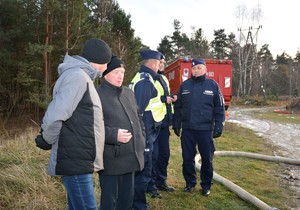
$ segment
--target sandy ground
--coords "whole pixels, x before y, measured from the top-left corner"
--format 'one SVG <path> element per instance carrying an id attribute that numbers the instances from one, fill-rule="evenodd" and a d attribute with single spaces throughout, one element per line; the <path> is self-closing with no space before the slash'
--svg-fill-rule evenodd
<path id="1" fill-rule="evenodd" d="M 292 124 L 272 122 L 267 120 L 256 119 L 249 116 L 253 111 L 258 112 L 272 111 L 274 108 L 255 108 L 247 109 L 234 107 L 230 107 L 228 111 L 229 111 L 229 116 L 227 120 L 230 122 L 235 123 L 252 130 L 278 148 L 274 153 L 274 155 L 290 158 L 296 159 L 300 160 L 300 124 Z M 300 209 L 300 166 L 286 165 L 285 173 L 281 177 L 286 180 L 290 185 L 296 192 L 294 198 L 293 198 L 298 205 L 296 209 Z"/>

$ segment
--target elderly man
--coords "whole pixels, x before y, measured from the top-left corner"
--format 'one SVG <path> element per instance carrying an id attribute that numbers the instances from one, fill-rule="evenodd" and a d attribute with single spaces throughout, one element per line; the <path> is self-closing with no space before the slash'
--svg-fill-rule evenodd
<path id="1" fill-rule="evenodd" d="M 142 120 L 138 113 L 138 108 L 133 91 L 127 87 L 122 86 L 125 72 L 124 63 L 117 56 L 113 56 L 110 63 L 108 64 L 107 69 L 103 74 L 104 78 L 97 90 L 102 103 L 105 128 L 104 164 L 104 171 L 100 171 L 100 178 L 101 196 L 100 209 L 111 210 L 131 210 L 132 208 L 134 196 L 134 177 L 136 171 L 141 171 L 144 166 L 144 158 L 145 138 L 143 130 Z"/>
<path id="2" fill-rule="evenodd" d="M 186 187 L 184 188 L 184 192 L 192 192 L 195 188 L 197 182 L 194 158 L 196 154 L 196 144 L 201 156 L 201 180 L 202 194 L 206 196 L 210 195 L 210 189 L 212 184 L 213 172 L 213 159 L 215 148 L 213 139 L 221 136 L 225 119 L 224 100 L 218 85 L 214 80 L 206 78 L 206 73 L 207 71 L 205 61 L 202 59 L 192 59 L 192 78 L 183 82 L 179 90 L 178 97 L 174 107 L 174 121 L 173 128 L 176 135 L 180 137 L 180 129 L 182 128 L 181 142 L 183 162 L 183 173 L 186 183 Z"/>

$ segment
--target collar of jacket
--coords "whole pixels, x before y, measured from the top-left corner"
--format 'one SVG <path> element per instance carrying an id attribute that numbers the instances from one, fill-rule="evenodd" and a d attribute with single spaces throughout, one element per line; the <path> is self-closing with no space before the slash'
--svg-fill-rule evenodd
<path id="1" fill-rule="evenodd" d="M 140 72 L 142 72 L 149 73 L 153 79 L 155 79 L 157 75 L 157 73 L 148 67 L 144 65 L 141 65 L 139 73 Z"/>
<path id="2" fill-rule="evenodd" d="M 198 77 L 193 76 L 191 77 L 194 82 L 202 82 L 206 80 L 206 74 L 203 75 Z"/>
<path id="3" fill-rule="evenodd" d="M 103 86 L 108 88 L 111 92 L 116 93 L 118 95 L 120 95 L 122 91 L 123 88 L 121 87 L 123 86 L 119 87 L 115 86 L 110 83 L 104 78 L 103 79 L 101 83 L 102 86 L 103 84 Z"/>
<path id="4" fill-rule="evenodd" d="M 156 74 L 156 76 L 152 79 L 160 81 L 163 80 L 161 74 Z"/>
<path id="5" fill-rule="evenodd" d="M 157 74 L 162 75 L 164 75 L 164 71 L 162 71 L 158 70 Z"/>
<path id="6" fill-rule="evenodd" d="M 70 70 L 71 70 L 74 68 L 80 68 L 88 74 L 92 80 L 94 80 L 102 75 L 102 73 L 96 69 L 92 67 L 88 61 L 84 58 L 80 56 L 76 55 L 73 56 L 65 55 L 63 63 L 61 63 L 58 67 L 58 74 L 60 75 L 64 72 Z"/>

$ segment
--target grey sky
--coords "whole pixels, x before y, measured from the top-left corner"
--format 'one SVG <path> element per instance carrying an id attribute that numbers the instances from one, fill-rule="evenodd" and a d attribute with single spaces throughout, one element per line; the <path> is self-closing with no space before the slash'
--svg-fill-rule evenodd
<path id="1" fill-rule="evenodd" d="M 172 35 L 173 29 L 172 22 L 177 18 L 183 26 L 181 31 L 190 37 L 193 25 L 197 29 L 202 28 L 204 32 L 204 36 L 211 42 L 213 38 L 213 30 L 224 29 L 226 34 L 232 32 L 239 36 L 238 28 L 247 29 L 251 26 L 256 29 L 260 25 L 263 25 L 256 35 L 257 30 L 252 30 L 253 37 L 257 39 L 257 43 L 260 48 L 263 44 L 269 44 L 269 48 L 274 57 L 278 54 L 282 54 L 284 51 L 294 58 L 299 48 L 300 51 L 300 29 L 298 22 L 300 19 L 300 1 L 294 0 L 277 1 L 271 0 L 256 0 L 252 1 L 242 0 L 170 0 L 117 0 L 122 9 L 128 14 L 131 14 L 132 27 L 135 29 L 136 35 L 142 39 L 143 43 L 155 50 L 164 35 Z M 245 19 L 242 24 L 240 19 L 236 18 L 237 6 L 245 6 L 248 12 L 250 12 L 259 5 L 262 12 L 262 17 L 259 23 L 247 21 L 251 18 Z M 247 30 L 242 33 L 247 37 Z"/>

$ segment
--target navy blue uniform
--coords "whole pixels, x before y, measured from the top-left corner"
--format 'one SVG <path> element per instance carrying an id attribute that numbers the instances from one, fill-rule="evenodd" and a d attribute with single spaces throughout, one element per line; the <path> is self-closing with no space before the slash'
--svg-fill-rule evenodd
<path id="1" fill-rule="evenodd" d="M 169 138 L 170 136 L 169 126 L 172 125 L 172 120 L 173 116 L 172 111 L 172 105 L 167 103 L 167 96 L 170 96 L 168 84 L 166 82 L 160 74 L 159 73 L 156 79 L 160 82 L 160 83 L 163 88 L 164 92 L 164 96 L 161 96 L 161 100 L 164 104 L 166 107 L 167 112 L 164 118 L 160 127 L 159 133 L 157 138 L 154 144 L 153 163 L 153 177 L 155 184 L 159 186 L 166 185 L 167 185 L 166 181 L 167 177 L 167 167 L 169 162 L 170 154 Z"/>
<path id="2" fill-rule="evenodd" d="M 136 210 L 140 210 L 147 209 L 146 200 L 146 192 L 148 184 L 151 180 L 152 168 L 152 160 L 153 144 L 156 139 L 158 134 L 158 130 L 160 123 L 156 123 L 152 115 L 151 111 L 144 111 L 149 103 L 150 99 L 157 96 L 157 91 L 154 85 L 151 81 L 149 76 L 154 78 L 158 75 L 154 71 L 147 67 L 142 64 L 139 72 L 149 73 L 147 74 L 143 74 L 143 79 L 137 83 L 134 87 L 134 91 L 138 107 L 139 107 L 139 112 L 142 117 L 143 122 L 145 127 L 146 135 L 146 146 L 144 156 L 145 162 L 144 169 L 140 172 L 136 172 L 135 181 L 135 192 L 133 208 Z"/>
<path id="3" fill-rule="evenodd" d="M 178 95 L 178 99 L 175 103 L 174 110 L 174 121 L 173 128 L 182 128 L 181 144 L 182 148 L 183 166 L 183 174 L 186 182 L 186 186 L 196 186 L 196 172 L 194 158 L 196 154 L 196 145 L 198 145 L 198 149 L 200 153 L 202 162 L 201 167 L 201 186 L 203 190 L 209 190 L 211 186 L 213 174 L 213 157 L 215 149 L 213 138 L 213 132 L 218 133 L 222 133 L 225 117 L 224 100 L 217 83 L 211 79 L 207 79 L 205 75 L 197 77 L 192 76 L 192 78 L 182 83 Z"/>

